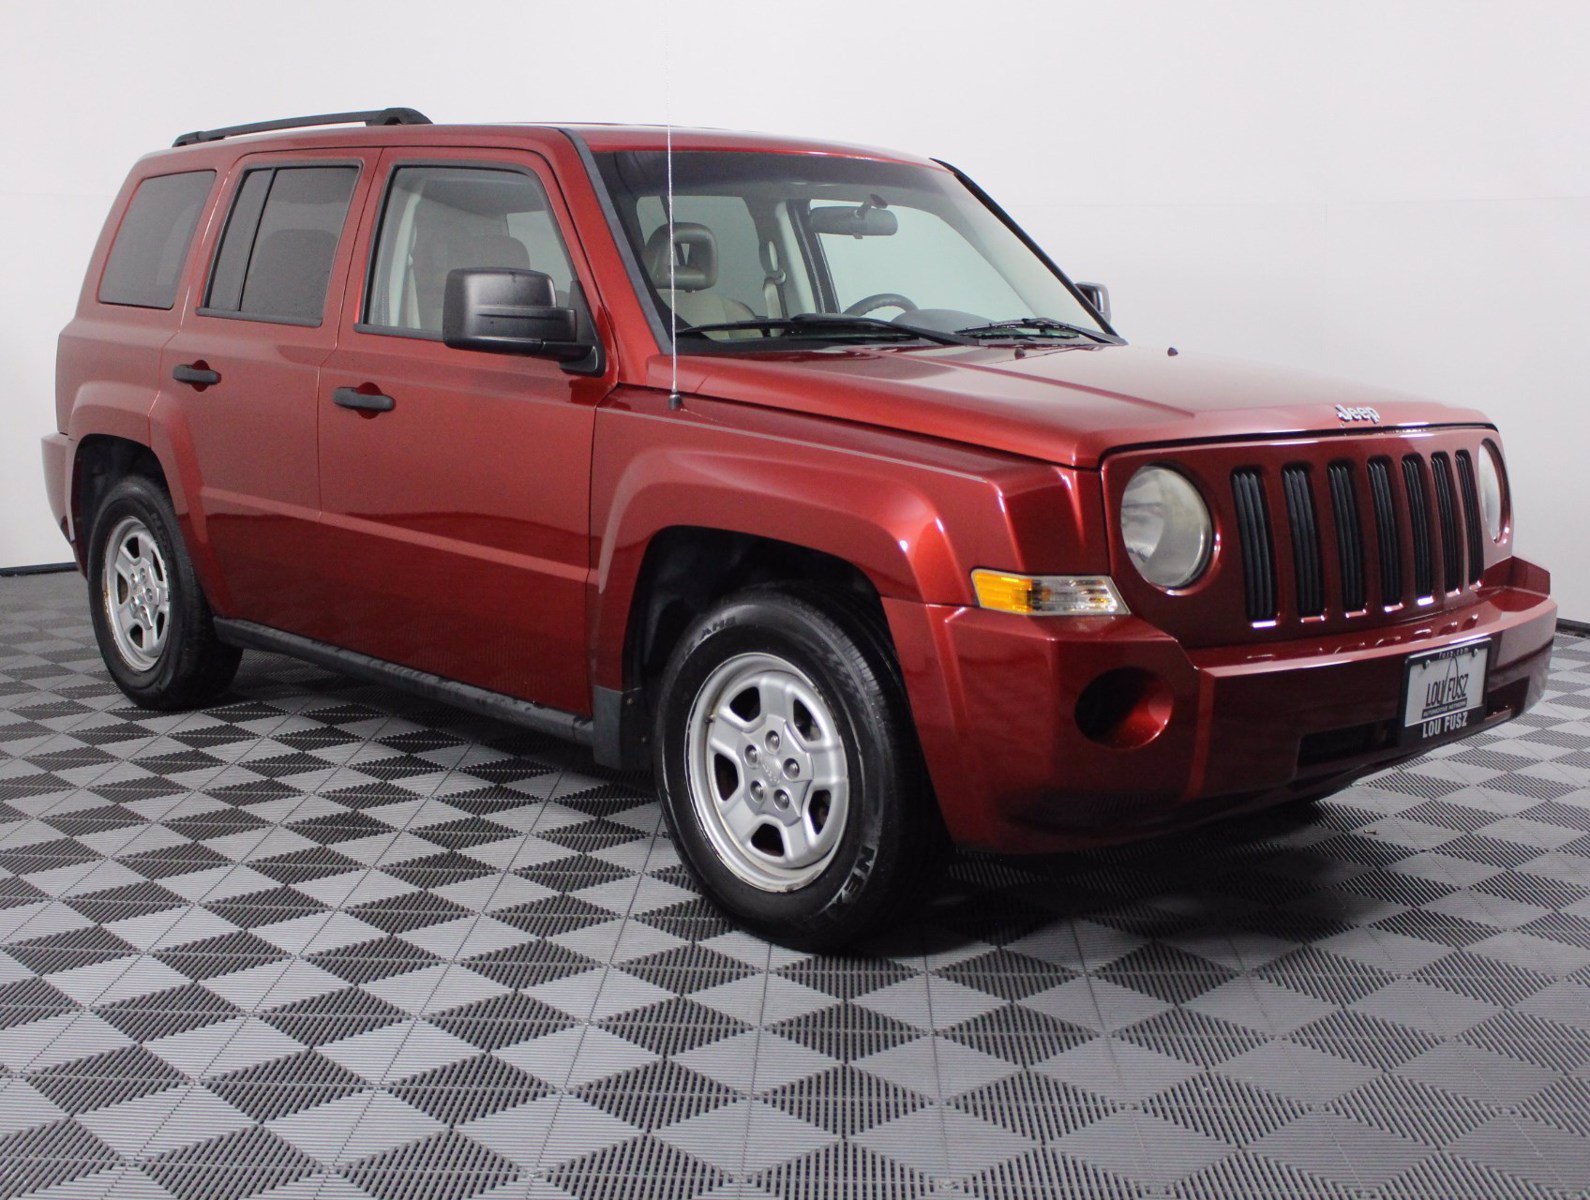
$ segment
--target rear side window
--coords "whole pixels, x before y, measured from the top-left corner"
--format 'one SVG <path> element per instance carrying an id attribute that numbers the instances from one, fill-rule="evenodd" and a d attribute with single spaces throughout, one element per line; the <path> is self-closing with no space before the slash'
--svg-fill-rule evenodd
<path id="1" fill-rule="evenodd" d="M 163 309 L 173 308 L 180 276 L 198 222 L 216 174 L 209 170 L 152 177 L 140 182 L 119 226 L 99 285 L 98 298 L 101 303 Z"/>
<path id="2" fill-rule="evenodd" d="M 321 320 L 335 254 L 359 170 L 355 166 L 268 167 L 247 172 L 238 190 L 214 263 L 203 311 L 212 315 L 228 315 L 276 322 L 317 325 Z"/>

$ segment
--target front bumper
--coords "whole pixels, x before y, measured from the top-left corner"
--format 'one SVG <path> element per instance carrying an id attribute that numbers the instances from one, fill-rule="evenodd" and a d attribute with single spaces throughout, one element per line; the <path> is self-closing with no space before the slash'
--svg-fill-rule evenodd
<path id="1" fill-rule="evenodd" d="M 1185 650 L 1175 638 L 1137 618 L 1028 619 L 964 607 L 885 602 L 932 782 L 953 839 L 1006 852 L 1054 852 L 1135 839 L 1328 789 L 1430 748 L 1397 740 L 1404 662 L 1409 654 L 1479 637 L 1492 638 L 1484 720 L 1456 737 L 1516 716 L 1539 699 L 1547 673 L 1556 618 L 1546 571 L 1514 558 L 1502 580 L 1481 590 L 1475 604 L 1421 621 L 1280 644 Z M 1107 674 L 1120 711 L 1101 714 L 1095 682 Z"/>

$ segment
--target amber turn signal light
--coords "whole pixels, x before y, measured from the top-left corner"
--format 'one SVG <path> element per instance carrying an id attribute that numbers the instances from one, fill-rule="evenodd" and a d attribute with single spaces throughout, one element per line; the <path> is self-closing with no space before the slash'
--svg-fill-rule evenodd
<path id="1" fill-rule="evenodd" d="M 983 608 L 1024 615 L 1124 615 L 1129 611 L 1110 578 L 1105 576 L 1032 576 L 982 569 L 972 571 L 972 579 L 979 606 Z"/>

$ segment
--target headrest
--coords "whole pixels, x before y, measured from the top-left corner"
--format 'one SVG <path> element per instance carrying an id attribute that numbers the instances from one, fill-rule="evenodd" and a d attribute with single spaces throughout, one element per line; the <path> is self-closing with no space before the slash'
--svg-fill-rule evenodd
<path id="1" fill-rule="evenodd" d="M 693 292 L 712 288 L 717 280 L 718 266 L 715 236 L 706 225 L 684 222 L 673 225 L 673 282 L 678 291 Z M 669 287 L 669 230 L 665 223 L 648 238 L 644 252 L 645 265 L 652 282 L 661 290 Z"/>

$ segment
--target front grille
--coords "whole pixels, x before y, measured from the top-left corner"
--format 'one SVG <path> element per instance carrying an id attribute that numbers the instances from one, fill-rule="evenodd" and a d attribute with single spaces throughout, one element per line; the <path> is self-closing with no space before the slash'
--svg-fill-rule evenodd
<path id="1" fill-rule="evenodd" d="M 1477 488 L 1471 452 L 1439 450 L 1430 454 L 1406 453 L 1399 461 L 1387 456 L 1284 464 L 1273 474 L 1258 466 L 1239 466 L 1230 475 L 1248 618 L 1254 624 L 1364 614 L 1377 600 L 1382 610 L 1392 610 L 1414 598 L 1426 606 L 1482 580 L 1485 548 L 1479 537 Z M 1284 507 L 1286 521 L 1273 530 L 1269 516 L 1271 504 Z M 1367 505 L 1360 506 L 1360 471 L 1367 487 Z M 1289 546 L 1275 544 L 1283 534 Z"/>
<path id="2" fill-rule="evenodd" d="M 1241 468 L 1233 473 L 1232 482 L 1239 540 L 1242 548 L 1246 609 L 1249 621 L 1255 623 L 1273 619 L 1276 614 L 1276 585 L 1270 524 L 1261 473 L 1256 468 Z"/>
<path id="3" fill-rule="evenodd" d="M 1400 532 L 1394 504 L 1390 460 L 1384 456 L 1370 459 L 1368 470 L 1375 515 L 1381 577 L 1382 603 L 1388 607 L 1403 602 L 1402 559 Z"/>
<path id="4" fill-rule="evenodd" d="M 1472 458 L 1467 450 L 1460 450 L 1455 454 L 1462 498 L 1464 523 L 1467 534 L 1468 566 L 1468 579 L 1471 584 L 1479 584 L 1484 572 L 1484 544 L 1482 540 L 1477 490 Z"/>
<path id="5" fill-rule="evenodd" d="M 1463 581 L 1463 561 L 1460 526 L 1458 520 L 1454 481 L 1450 457 L 1445 452 L 1438 452 L 1430 457 L 1435 480 L 1441 544 L 1444 588 L 1448 592 L 1458 591 Z"/>
<path id="6" fill-rule="evenodd" d="M 1329 465 L 1328 474 L 1338 547 L 1343 609 L 1347 612 L 1359 612 L 1367 607 L 1367 590 L 1359 511 L 1352 467 L 1350 463 L 1339 461 Z"/>
<path id="7" fill-rule="evenodd" d="M 1433 552 L 1430 524 L 1429 504 L 1422 456 L 1412 454 L 1405 456 L 1402 463 L 1405 489 L 1412 535 L 1414 560 L 1413 571 L 1415 593 L 1419 597 L 1431 597 L 1434 591 Z"/>
<path id="8" fill-rule="evenodd" d="M 1296 585 L 1296 604 L 1298 613 L 1303 616 L 1323 615 L 1325 603 L 1323 572 L 1314 500 L 1308 467 L 1294 464 L 1283 469 L 1282 478 L 1292 538 Z"/>

